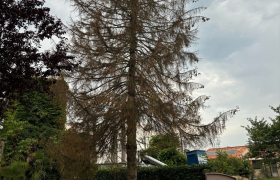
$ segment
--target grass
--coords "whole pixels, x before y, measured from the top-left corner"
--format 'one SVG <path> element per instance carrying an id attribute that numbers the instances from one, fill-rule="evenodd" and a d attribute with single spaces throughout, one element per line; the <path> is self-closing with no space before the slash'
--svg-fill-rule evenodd
<path id="1" fill-rule="evenodd" d="M 257 179 L 260 180 L 280 180 L 279 176 L 278 178 L 270 178 L 268 179 L 269 178 Z"/>

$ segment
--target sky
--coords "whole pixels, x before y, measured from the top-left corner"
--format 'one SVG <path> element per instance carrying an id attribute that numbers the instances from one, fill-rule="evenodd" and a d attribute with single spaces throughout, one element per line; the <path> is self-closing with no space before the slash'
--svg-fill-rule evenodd
<path id="1" fill-rule="evenodd" d="M 201 75 L 192 81 L 203 84 L 205 88 L 194 91 L 193 96 L 208 95 L 212 97 L 205 103 L 210 107 L 201 111 L 205 123 L 209 122 L 220 113 L 239 107 L 239 111 L 226 124 L 226 130 L 221 134 L 219 139 L 220 143 L 215 147 L 240 146 L 246 145 L 248 138 L 245 129 L 241 127 L 249 124 L 248 118 L 252 118 L 265 119 L 269 121 L 269 117 L 275 118 L 276 114 L 271 110 L 269 106 L 276 107 L 280 105 L 280 0 L 201 0 L 195 3 L 191 4 L 186 8 L 193 8 L 203 6 L 208 8 L 200 14 L 211 19 L 206 22 L 198 24 L 198 32 L 197 36 L 199 39 L 196 44 L 191 47 L 191 50 L 198 51 L 198 55 L 201 60 L 192 68 L 197 67 Z M 70 22 L 69 18 L 73 9 L 70 5 L 69 1 L 59 0 L 46 0 L 45 6 L 51 8 L 50 13 L 58 17 L 66 24 Z M 48 42 L 44 42 L 44 46 L 49 47 Z M 76 15 L 72 12 L 72 16 Z M 211 148 L 209 146 L 204 149 Z"/>

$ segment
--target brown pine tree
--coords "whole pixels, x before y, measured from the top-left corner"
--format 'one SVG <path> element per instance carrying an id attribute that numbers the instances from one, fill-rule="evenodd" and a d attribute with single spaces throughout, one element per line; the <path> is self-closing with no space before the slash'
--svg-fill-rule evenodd
<path id="1" fill-rule="evenodd" d="M 95 132 L 102 140 L 107 147 L 113 146 L 114 137 L 121 129 L 126 128 L 126 143 L 128 172 L 127 180 L 137 180 L 136 155 L 137 146 L 136 139 L 137 131 L 151 131 L 159 133 L 168 132 L 179 133 L 183 141 L 190 145 L 201 145 L 205 143 L 211 143 L 224 129 L 228 115 L 232 115 L 238 110 L 234 109 L 221 114 L 210 123 L 205 125 L 201 123 L 202 119 L 198 110 L 204 106 L 204 102 L 210 97 L 202 96 L 193 99 L 190 94 L 194 89 L 203 88 L 201 84 L 191 82 L 192 77 L 198 74 L 196 69 L 189 70 L 187 65 L 199 61 L 196 53 L 188 51 L 188 47 L 196 40 L 197 29 L 195 23 L 209 19 L 198 15 L 203 7 L 187 10 L 187 4 L 194 1 L 182 0 L 71 0 L 79 15 L 73 22 L 70 28 L 73 46 L 72 51 L 82 64 L 75 73 L 68 75 L 73 85 L 73 98 L 78 102 L 89 102 L 87 103 L 80 103 L 86 115 L 94 111 L 96 123 Z"/>

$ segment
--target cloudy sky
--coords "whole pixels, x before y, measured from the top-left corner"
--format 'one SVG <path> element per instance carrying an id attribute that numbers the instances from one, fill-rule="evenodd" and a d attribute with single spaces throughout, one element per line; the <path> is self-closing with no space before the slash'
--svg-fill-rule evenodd
<path id="1" fill-rule="evenodd" d="M 220 138 L 220 147 L 245 145 L 247 141 L 246 131 L 240 126 L 249 124 L 246 118 L 263 118 L 267 119 L 276 115 L 269 107 L 269 105 L 276 107 L 280 104 L 280 0 L 201 0 L 196 3 L 189 5 L 190 8 L 201 6 L 208 8 L 200 14 L 210 18 L 208 22 L 199 24 L 198 43 L 191 48 L 199 51 L 200 62 L 195 65 L 202 74 L 193 81 L 203 83 L 206 88 L 194 91 L 194 96 L 205 94 L 211 96 L 207 103 L 210 107 L 202 112 L 205 122 L 210 122 L 219 112 L 223 112 L 234 108 L 238 106 L 240 110 L 236 115 L 227 122 L 226 129 Z M 66 25 L 69 21 L 69 17 L 72 9 L 69 5 L 69 1 L 57 0 L 46 0 L 45 6 L 51 7 L 51 14 L 56 16 L 61 19 Z"/>

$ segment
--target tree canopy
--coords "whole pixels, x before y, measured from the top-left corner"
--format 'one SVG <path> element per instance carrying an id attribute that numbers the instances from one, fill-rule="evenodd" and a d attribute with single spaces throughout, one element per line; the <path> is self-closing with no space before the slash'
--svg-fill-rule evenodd
<path id="1" fill-rule="evenodd" d="M 145 149 L 144 149 L 142 153 L 146 153 L 151 156 L 155 158 L 168 165 L 186 165 L 187 163 L 187 159 L 186 155 L 179 151 L 180 147 L 179 137 L 173 134 L 165 134 L 163 135 L 156 135 L 152 136 L 149 142 L 149 147 Z"/>
<path id="2" fill-rule="evenodd" d="M 275 108 L 273 107 L 270 108 L 277 114 L 275 118 L 270 118 L 271 122 L 268 121 L 264 119 L 260 120 L 257 119 L 257 117 L 254 119 L 249 118 L 248 120 L 251 124 L 244 127 L 247 130 L 249 138 L 248 141 L 248 147 L 250 152 L 250 156 L 254 158 L 263 158 L 263 162 L 266 163 L 272 163 L 279 162 L 280 160 L 280 155 L 279 157 L 280 151 L 280 106 L 279 106 Z"/>
<path id="3" fill-rule="evenodd" d="M 41 92 L 50 92 L 49 89 L 50 82 L 47 81 L 47 77 L 54 76 L 59 76 L 62 70 L 70 70 L 73 68 L 73 64 L 68 61 L 74 57 L 67 55 L 68 47 L 66 40 L 67 40 L 63 35 L 66 33 L 65 28 L 62 22 L 49 14 L 50 9 L 44 6 L 43 8 L 44 0 L 1 0 L 0 3 L 0 117 L 2 120 L 3 116 L 4 110 L 11 101 L 16 99 L 19 100 L 25 92 L 30 92 L 37 84 L 38 79 L 43 85 L 36 91 Z M 42 41 L 46 39 L 50 39 L 55 37 L 59 40 L 53 51 L 48 50 L 44 51 L 40 49 Z"/>
<path id="4" fill-rule="evenodd" d="M 249 178 L 250 177 L 252 177 L 254 172 L 253 171 L 252 167 L 249 163 L 247 159 L 243 158 L 238 158 L 229 156 L 226 152 L 221 151 L 217 150 L 217 157 L 214 159 L 208 159 L 208 165 L 211 167 L 209 171 L 212 172 L 222 173 L 230 175 L 238 175 Z"/>
<path id="5" fill-rule="evenodd" d="M 5 113 L 5 119 L 0 123 L 2 127 L 0 134 L 1 137 L 6 139 L 6 144 L 3 155 L 2 162 L 2 170 L 0 176 L 7 178 L 14 178 L 17 176 L 23 176 L 27 178 L 43 176 L 47 179 L 59 179 L 60 175 L 55 163 L 52 162 L 39 142 L 43 139 L 47 139 L 56 135 L 56 131 L 60 131 L 64 129 L 66 120 L 65 107 L 66 109 L 66 90 L 69 88 L 64 80 L 57 80 L 57 83 L 51 86 L 51 89 L 55 96 L 51 96 L 46 93 L 40 93 L 34 90 L 28 93 L 24 93 L 21 102 L 14 100 L 12 105 L 17 106 L 17 109 L 7 109 Z M 24 164 L 25 168 L 19 168 Z M 38 89 L 35 86 L 34 89 Z"/>
<path id="6" fill-rule="evenodd" d="M 79 16 L 73 20 L 70 29 L 72 41 L 72 52 L 77 57 L 77 61 L 81 61 L 81 65 L 75 72 L 68 75 L 69 79 L 73 85 L 72 98 L 78 104 L 77 109 L 78 113 L 74 120 L 79 123 L 83 123 L 83 116 L 93 120 L 94 130 L 90 132 L 101 138 L 94 143 L 107 146 L 98 150 L 114 149 L 115 142 L 121 130 L 124 129 L 126 139 L 118 138 L 126 142 L 128 172 L 127 179 L 132 180 L 137 180 L 136 156 L 137 144 L 136 137 L 138 131 L 154 132 L 159 134 L 169 132 L 177 133 L 185 143 L 191 146 L 197 146 L 212 142 L 224 129 L 228 115 L 232 115 L 238 110 L 234 109 L 220 114 L 210 124 L 203 124 L 199 110 L 205 106 L 204 102 L 210 97 L 205 95 L 195 98 L 190 95 L 194 89 L 204 88 L 201 84 L 193 82 L 192 78 L 198 75 L 197 69 L 189 69 L 189 65 L 198 62 L 197 53 L 189 50 L 190 45 L 196 41 L 197 26 L 195 24 L 200 21 L 207 21 L 208 18 L 198 15 L 205 7 L 188 9 L 187 5 L 196 1 L 183 0 L 75 0 L 71 0 Z"/>

